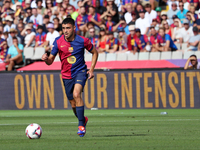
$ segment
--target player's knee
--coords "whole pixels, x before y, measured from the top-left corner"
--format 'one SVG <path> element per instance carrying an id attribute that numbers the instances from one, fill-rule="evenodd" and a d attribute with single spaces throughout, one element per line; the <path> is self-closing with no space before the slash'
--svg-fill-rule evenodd
<path id="1" fill-rule="evenodd" d="M 81 93 L 75 91 L 74 93 L 73 91 L 73 96 L 75 100 L 81 98 Z"/>

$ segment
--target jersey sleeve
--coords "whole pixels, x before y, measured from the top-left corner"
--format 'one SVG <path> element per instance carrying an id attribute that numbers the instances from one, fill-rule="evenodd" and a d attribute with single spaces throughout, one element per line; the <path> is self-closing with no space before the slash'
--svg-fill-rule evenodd
<path id="1" fill-rule="evenodd" d="M 170 41 L 170 37 L 167 33 L 165 36 L 165 40 L 168 41 Z"/>
<path id="2" fill-rule="evenodd" d="M 119 43 L 118 39 L 115 39 L 114 45 L 119 45 Z"/>
<path id="3" fill-rule="evenodd" d="M 92 51 L 93 47 L 93 45 L 89 39 L 87 38 L 85 38 L 84 41 L 84 46 L 88 51 Z"/>
<path id="4" fill-rule="evenodd" d="M 144 40 L 146 43 L 149 42 L 148 38 L 145 34 L 144 36 Z"/>
<path id="5" fill-rule="evenodd" d="M 99 14 L 97 14 L 97 21 L 100 22 L 101 22 L 101 17 L 100 19 L 101 15 Z"/>
<path id="6" fill-rule="evenodd" d="M 58 52 L 58 48 L 57 41 L 55 40 L 52 46 L 51 54 L 55 56 L 56 56 Z"/>

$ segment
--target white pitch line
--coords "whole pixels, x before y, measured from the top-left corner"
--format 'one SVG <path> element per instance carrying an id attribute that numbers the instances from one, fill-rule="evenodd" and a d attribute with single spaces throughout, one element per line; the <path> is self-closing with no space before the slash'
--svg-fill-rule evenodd
<path id="1" fill-rule="evenodd" d="M 94 123 L 109 122 L 109 123 L 116 122 L 159 122 L 163 121 L 161 122 L 166 121 L 164 122 L 168 121 L 172 121 L 170 122 L 177 121 L 199 121 L 200 119 L 169 119 L 165 120 L 123 120 L 119 121 L 121 120 L 107 121 L 89 121 L 90 123 Z M 51 124 L 74 124 L 79 122 L 49 122 L 45 123 L 40 123 L 45 125 L 48 124 L 46 125 Z M 0 126 L 5 126 L 20 125 L 27 125 L 32 123 L 14 123 L 12 124 L 0 124 Z"/>

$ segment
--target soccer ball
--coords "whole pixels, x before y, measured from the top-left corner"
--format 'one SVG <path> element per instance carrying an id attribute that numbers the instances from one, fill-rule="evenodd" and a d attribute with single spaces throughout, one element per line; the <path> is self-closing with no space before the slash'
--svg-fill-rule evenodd
<path id="1" fill-rule="evenodd" d="M 31 123 L 33 124 L 28 125 L 25 131 L 26 135 L 29 139 L 36 139 L 40 138 L 42 134 L 42 130 L 41 126 L 35 123 Z"/>

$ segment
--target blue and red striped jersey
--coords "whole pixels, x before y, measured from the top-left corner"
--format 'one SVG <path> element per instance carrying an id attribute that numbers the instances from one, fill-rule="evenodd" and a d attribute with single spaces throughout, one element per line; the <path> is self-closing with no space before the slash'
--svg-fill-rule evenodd
<path id="1" fill-rule="evenodd" d="M 141 35 L 140 38 L 137 37 L 136 36 L 135 41 L 137 45 L 138 49 L 142 50 L 147 44 L 148 41 L 149 43 L 148 37 L 145 35 Z"/>
<path id="2" fill-rule="evenodd" d="M 46 33 L 44 32 L 42 32 L 42 34 L 37 33 L 35 38 L 35 42 L 38 43 L 39 46 L 45 42 L 46 40 Z"/>
<path id="3" fill-rule="evenodd" d="M 116 23 L 112 21 L 110 24 L 107 20 L 106 23 L 107 24 L 105 24 L 108 31 L 113 31 L 113 27 L 115 24 Z"/>
<path id="4" fill-rule="evenodd" d="M 56 56 L 58 52 L 61 62 L 61 70 L 62 78 L 65 79 L 71 79 L 75 77 L 79 72 L 85 69 L 87 69 L 87 67 L 85 63 L 84 56 L 85 49 L 89 50 L 87 51 L 92 51 L 93 47 L 93 45 L 89 39 L 78 35 L 75 35 L 75 39 L 71 42 L 67 42 L 65 39 L 64 35 L 60 35 L 62 36 L 56 38 L 53 44 L 53 48 L 52 49 L 51 54 L 55 56 Z"/>
<path id="5" fill-rule="evenodd" d="M 94 18 L 95 21 L 100 22 L 101 20 L 100 16 L 102 15 L 99 15 L 101 14 L 95 13 Z M 90 19 L 94 17 L 92 15 L 88 15 L 88 21 L 90 22 L 92 20 Z"/>
<path id="6" fill-rule="evenodd" d="M 119 42 L 117 38 L 113 38 L 112 40 L 108 39 L 106 43 L 106 45 L 109 45 L 109 49 L 113 49 L 114 47 L 114 45 L 118 45 L 119 47 Z"/>
<path id="7" fill-rule="evenodd" d="M 79 29 L 79 27 L 87 23 L 88 21 L 88 15 L 83 15 L 85 16 L 79 15 L 78 16 L 76 19 L 76 23 L 75 21 L 77 30 Z"/>
<path id="8" fill-rule="evenodd" d="M 95 47 L 96 48 L 97 48 L 97 44 L 99 39 L 98 36 L 98 35 L 93 36 L 95 37 L 90 37 L 88 38 L 92 41 L 91 42 Z"/>

